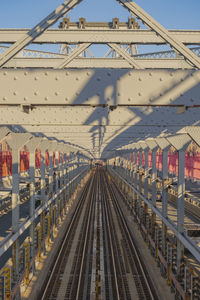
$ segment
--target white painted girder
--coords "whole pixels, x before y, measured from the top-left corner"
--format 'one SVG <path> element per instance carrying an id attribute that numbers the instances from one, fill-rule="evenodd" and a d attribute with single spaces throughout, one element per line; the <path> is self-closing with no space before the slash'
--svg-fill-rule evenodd
<path id="1" fill-rule="evenodd" d="M 35 44 L 49 43 L 54 44 L 54 43 L 63 44 L 68 43 L 72 44 L 81 43 L 110 43 L 133 44 L 165 44 L 166 42 L 159 36 L 155 32 L 148 30 L 143 30 L 139 29 L 135 30 L 131 29 L 104 29 L 100 27 L 95 29 L 79 29 L 75 30 L 67 29 L 49 29 L 40 36 L 35 39 L 32 43 Z M 168 30 L 171 36 L 175 38 L 181 42 L 188 45 L 200 45 L 200 30 Z M 0 43 L 13 43 L 22 38 L 31 29 L 0 29 Z"/>
<path id="2" fill-rule="evenodd" d="M 2 106 L 1 109 L 0 120 L 0 124 L 4 125 L 8 124 L 22 126 L 40 126 L 44 125 L 52 128 L 60 126 L 93 126 L 95 131 L 100 124 L 102 128 L 109 126 L 133 126 L 137 125 L 147 131 L 152 130 L 149 128 L 145 129 L 145 126 L 154 127 L 160 126 L 160 128 L 177 126 L 178 127 L 183 127 L 189 125 L 199 124 L 199 114 L 200 108 L 186 110 L 184 114 L 177 114 L 177 108 L 160 107 L 150 107 L 146 108 L 140 107 L 119 107 L 112 111 L 108 110 L 108 108 L 82 107 L 55 107 L 47 107 L 43 106 L 35 108 L 28 113 L 24 113 L 18 106 Z"/>
<path id="3" fill-rule="evenodd" d="M 0 67 L 1 67 L 6 64 L 7 60 L 8 61 L 18 53 L 25 47 L 35 40 L 35 39 L 43 33 L 51 26 L 56 23 L 59 19 L 71 10 L 74 6 L 82 1 L 83 0 L 66 0 L 58 7 L 44 19 L 33 28 L 23 35 L 11 46 L 0 55 Z"/>
<path id="4" fill-rule="evenodd" d="M 199 90 L 200 84 L 200 71 L 184 70 L 136 70 L 124 69 L 120 70 L 106 69 L 58 70 L 27 69 L 21 70 L 8 69 L 6 70 L 0 70 L 0 80 L 1 84 L 0 95 L 0 105 L 18 104 L 49 105 L 53 105 L 57 104 L 64 105 L 80 105 L 84 104 L 99 105 L 137 105 L 183 105 L 188 106 L 200 104 Z"/>
<path id="5" fill-rule="evenodd" d="M 168 30 L 166 29 L 153 18 L 145 11 L 138 5 L 133 1 L 127 0 L 117 0 L 121 5 L 128 9 L 131 13 L 137 17 L 151 29 L 157 34 L 168 44 L 174 49 L 177 50 L 179 54 L 183 55 L 184 58 L 195 67 L 195 68 L 200 69 L 200 59 L 189 49 L 181 42 L 172 36 Z"/>
<path id="6" fill-rule="evenodd" d="M 153 138 L 171 133 L 175 133 L 182 130 L 187 125 L 199 124 L 199 109 L 190 109 L 181 114 L 177 114 L 177 108 L 159 107 L 154 107 L 142 108 L 144 107 L 131 108 L 119 107 L 108 113 L 108 108 L 76 107 L 38 107 L 27 113 L 22 112 L 19 107 L 9 106 L 1 106 L 0 124 L 13 124 L 13 130 L 22 131 L 26 131 L 34 133 L 42 133 L 42 135 L 49 137 L 56 137 L 57 139 L 76 144 L 91 151 L 100 147 L 102 152 L 105 149 L 112 149 L 120 145 L 125 145 L 135 141 L 143 140 L 149 138 Z"/>
<path id="7" fill-rule="evenodd" d="M 84 69 L 85 68 L 109 68 L 122 69 L 120 68 L 126 69 L 131 68 L 130 63 L 124 59 L 120 58 L 86 58 L 81 57 L 71 60 L 67 65 L 62 67 L 67 69 L 72 68 Z M 14 58 L 6 64 L 6 68 L 57 68 L 64 60 L 62 56 L 58 57 L 49 58 L 17 57 Z M 187 63 L 184 59 L 177 58 L 167 59 L 152 59 L 146 58 L 148 59 L 136 57 L 135 62 L 139 64 L 138 69 L 193 69 L 193 67 Z"/>

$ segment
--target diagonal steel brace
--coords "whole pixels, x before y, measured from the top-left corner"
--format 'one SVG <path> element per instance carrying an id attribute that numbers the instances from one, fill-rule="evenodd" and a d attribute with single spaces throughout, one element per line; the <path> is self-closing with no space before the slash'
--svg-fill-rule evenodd
<path id="1" fill-rule="evenodd" d="M 173 37 L 172 36 L 167 29 L 166 29 L 147 13 L 139 6 L 134 2 L 130 0 L 117 0 L 120 4 L 126 8 L 133 14 L 140 19 L 150 28 L 160 36 L 168 43 L 169 43 L 171 47 L 178 51 L 180 54 L 184 56 L 184 58 L 188 60 L 195 68 L 200 69 L 200 59 L 189 49 L 181 42 L 177 40 Z"/>
<path id="2" fill-rule="evenodd" d="M 82 1 L 83 0 L 68 0 L 66 1 L 65 1 L 56 9 L 44 19 L 37 25 L 23 36 L 21 39 L 16 42 L 1 54 L 0 59 L 0 67 L 4 66 L 8 61 L 18 53 L 25 47 L 32 42 L 39 36 L 43 33 L 51 26 L 56 23 L 59 19 L 67 13 L 76 5 Z"/>

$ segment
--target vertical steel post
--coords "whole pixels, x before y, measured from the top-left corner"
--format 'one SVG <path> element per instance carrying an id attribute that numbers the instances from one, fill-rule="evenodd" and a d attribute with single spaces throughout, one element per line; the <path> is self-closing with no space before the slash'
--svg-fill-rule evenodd
<path id="1" fill-rule="evenodd" d="M 35 148 L 33 148 L 33 149 L 29 147 L 30 155 L 29 165 L 30 179 L 30 205 L 29 209 L 30 213 L 30 217 L 32 217 L 34 215 L 35 211 Z M 35 225 L 35 221 L 33 221 L 30 226 L 30 253 L 32 258 L 34 258 L 35 253 L 34 244 L 34 237 Z M 34 273 L 35 269 L 34 271 L 35 268 L 34 263 L 33 262 L 32 269 Z"/>
<path id="2" fill-rule="evenodd" d="M 185 166 L 185 151 L 183 150 L 179 150 L 178 153 L 178 187 L 177 185 L 178 190 L 177 209 L 178 207 L 177 214 L 177 225 L 179 233 L 183 233 L 184 231 L 184 206 L 185 186 L 184 170 Z M 180 270 L 181 260 L 183 256 L 184 252 L 184 248 L 180 241 L 178 239 L 177 241 L 177 271 L 179 274 Z"/>
<path id="3" fill-rule="evenodd" d="M 152 202 L 155 208 L 156 206 L 156 199 L 157 189 L 156 185 L 157 185 L 156 181 L 157 177 L 157 171 L 156 160 L 157 152 L 157 148 L 153 148 L 155 149 L 152 149 Z M 151 232 L 153 237 L 154 237 L 155 229 L 156 218 L 156 214 L 152 211 L 152 228 Z"/>
<path id="4" fill-rule="evenodd" d="M 152 202 L 155 208 L 156 206 L 156 199 L 157 189 L 156 185 L 157 173 L 156 158 L 157 154 L 157 150 L 155 147 L 152 151 Z"/>
<path id="5" fill-rule="evenodd" d="M 45 204 L 46 200 L 46 189 L 45 172 L 45 160 L 46 148 L 45 150 L 41 149 L 41 167 L 40 165 L 41 177 L 40 187 L 41 193 L 40 198 L 41 206 L 43 206 Z M 44 220 L 45 216 L 45 212 L 44 210 L 40 217 L 41 229 L 41 234 L 43 240 L 44 238 L 45 226 L 45 222 Z"/>
<path id="6" fill-rule="evenodd" d="M 49 197 L 50 199 L 53 195 L 53 151 L 49 149 Z"/>
<path id="7" fill-rule="evenodd" d="M 13 233 L 17 232 L 17 231 L 19 227 L 19 186 L 20 166 L 20 151 L 17 149 L 13 149 L 12 152 L 12 231 Z M 12 248 L 13 264 L 13 278 L 16 283 L 18 281 L 19 273 L 19 239 L 17 239 Z"/>
<path id="8" fill-rule="evenodd" d="M 49 152 L 49 194 L 48 199 L 52 198 L 53 196 L 53 151 L 50 146 L 48 150 Z M 50 221 L 51 227 L 52 225 L 54 229 L 53 222 L 53 204 L 52 202 L 49 209 L 50 213 Z M 51 238 L 53 238 L 52 231 L 51 232 Z"/>
<path id="9" fill-rule="evenodd" d="M 164 218 L 167 218 L 168 211 L 168 207 L 167 190 L 166 181 L 168 178 L 168 149 L 163 149 L 162 154 L 162 214 Z M 167 229 L 166 225 L 162 222 L 162 251 L 164 256 L 166 253 L 166 239 Z"/>
<path id="10" fill-rule="evenodd" d="M 148 198 L 148 160 L 149 148 L 145 148 L 144 153 L 145 157 L 145 161 L 144 176 L 144 196 L 147 200 Z M 147 215 L 148 213 L 148 206 L 145 202 L 144 204 L 144 224 L 146 228 Z"/>
<path id="11" fill-rule="evenodd" d="M 144 152 L 145 157 L 145 161 L 144 176 L 144 196 L 147 200 L 148 198 L 148 159 L 149 149 L 145 149 Z"/>

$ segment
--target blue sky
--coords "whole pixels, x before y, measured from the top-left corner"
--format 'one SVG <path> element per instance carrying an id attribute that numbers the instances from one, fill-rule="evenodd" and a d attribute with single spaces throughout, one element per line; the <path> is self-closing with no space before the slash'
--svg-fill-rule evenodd
<path id="1" fill-rule="evenodd" d="M 199 16 L 200 10 L 200 0 L 170 0 L 166 1 L 160 0 L 136 0 L 137 4 L 139 5 L 154 17 L 158 21 L 167 28 L 186 29 L 200 29 L 200 20 Z M 0 28 L 16 28 L 21 27 L 25 28 L 32 27 L 63 2 L 60 0 L 13 0 L 8 1 L 0 0 Z M 122 21 L 127 20 L 129 13 L 122 7 L 119 4 L 116 0 L 84 0 L 70 13 L 71 17 L 71 20 L 78 20 L 79 17 L 85 17 L 89 21 L 108 21 L 115 17 L 119 17 Z"/>
<path id="2" fill-rule="evenodd" d="M 168 29 L 200 29 L 200 19 L 199 15 L 200 11 L 200 0 L 170 0 L 166 1 L 160 0 L 138 0 L 135 2 L 150 14 L 159 22 Z M 62 3 L 62 0 L 12 0 L 8 1 L 0 0 L 0 28 L 32 28 Z M 81 17 L 85 17 L 87 21 L 111 21 L 113 17 L 118 17 L 122 21 L 126 21 L 131 14 L 115 0 L 84 0 L 69 13 L 71 21 L 77 21 Z M 38 46 L 34 46 L 34 49 L 52 51 L 59 49 L 54 46 L 48 46 L 44 47 Z M 154 48 L 147 47 L 143 52 L 154 51 Z M 168 49 L 161 47 L 161 50 Z M 157 47 L 155 51 L 160 51 Z M 58 27 L 57 23 L 54 27 Z"/>

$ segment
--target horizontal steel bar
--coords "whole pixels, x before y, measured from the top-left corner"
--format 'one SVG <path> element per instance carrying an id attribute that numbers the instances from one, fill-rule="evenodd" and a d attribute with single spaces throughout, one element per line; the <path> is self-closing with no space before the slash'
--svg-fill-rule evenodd
<path id="1" fill-rule="evenodd" d="M 45 32 L 34 40 L 33 43 L 40 44 L 45 43 L 49 43 L 53 44 L 58 43 L 64 44 L 69 43 L 69 44 L 86 43 L 109 43 L 132 44 L 165 44 L 166 42 L 160 37 L 156 33 L 149 30 L 117 29 L 100 29 L 79 29 L 75 30 L 55 29 L 50 29 Z M 179 41 L 187 45 L 200 45 L 200 30 L 169 30 L 170 34 Z M 30 29 L 0 29 L 0 43 L 13 43 L 22 38 Z"/>
<path id="2" fill-rule="evenodd" d="M 108 68 L 125 69 L 132 68 L 128 62 L 124 59 L 120 58 L 77 58 L 72 61 L 65 67 L 66 69 L 71 68 Z M 14 58 L 6 64 L 6 68 L 55 68 L 64 61 L 64 57 L 44 58 L 21 58 L 18 57 Z M 133 59 L 144 69 L 193 69 L 193 67 L 187 63 L 184 59 L 176 58 L 161 59 L 139 58 L 140 57 Z"/>
<path id="3" fill-rule="evenodd" d="M 0 96 L 0 104 L 7 105 L 15 104 L 28 105 L 32 104 L 35 105 L 56 105 L 68 105 L 73 104 L 80 105 L 85 103 L 95 105 L 103 104 L 116 105 L 120 104 L 125 105 L 180 105 L 184 106 L 199 105 L 200 103 L 198 88 L 200 81 L 200 71 L 186 70 L 156 70 L 112 69 L 81 69 L 55 70 L 49 69 L 47 70 L 41 69 L 4 69 L 0 70 L 0 79 L 1 83 Z M 128 115 L 132 115 L 130 110 Z M 111 113 L 114 114 L 114 108 Z"/>

